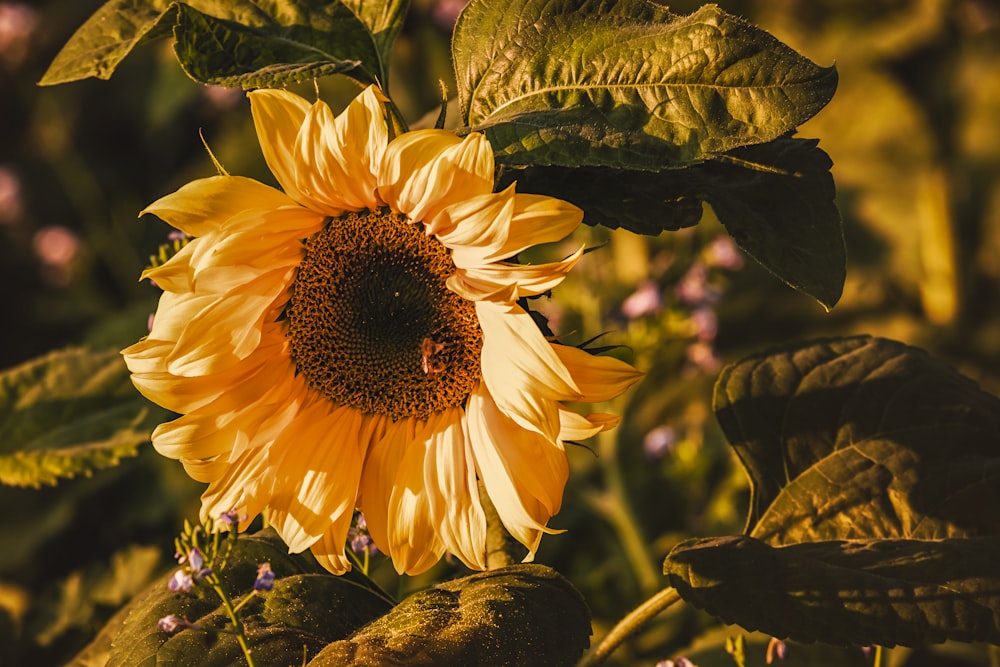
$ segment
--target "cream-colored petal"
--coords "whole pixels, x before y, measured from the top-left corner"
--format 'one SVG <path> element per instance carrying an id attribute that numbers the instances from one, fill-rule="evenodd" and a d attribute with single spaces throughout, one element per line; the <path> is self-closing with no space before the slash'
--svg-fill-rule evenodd
<path id="1" fill-rule="evenodd" d="M 332 524 L 330 528 L 323 535 L 311 548 L 313 555 L 324 568 L 333 574 L 340 575 L 352 569 L 351 562 L 345 553 L 345 547 L 351 524 L 352 515 L 344 515 Z"/>
<path id="2" fill-rule="evenodd" d="M 445 551 L 445 546 L 437 533 L 438 527 L 432 520 L 429 494 L 433 493 L 435 489 L 427 488 L 424 471 L 428 450 L 433 444 L 433 434 L 426 423 L 416 423 L 414 438 L 403 447 L 402 454 L 387 505 L 389 546 L 394 566 L 399 573 L 418 574 L 427 570 L 437 562 Z"/>
<path id="3" fill-rule="evenodd" d="M 430 445 L 424 459 L 424 478 L 429 498 L 432 525 L 436 526 L 446 549 L 460 559 L 469 569 L 486 570 L 486 518 L 480 499 L 474 458 L 464 422 L 464 411 L 456 408 L 440 414 L 441 421 L 434 428 Z"/>
<path id="4" fill-rule="evenodd" d="M 267 503 L 267 484 L 269 477 L 264 447 L 251 451 L 234 461 L 226 462 L 224 467 L 215 466 L 221 474 L 212 480 L 202 496 L 202 505 L 200 515 L 201 521 L 216 520 L 222 513 L 234 510 L 240 515 L 247 515 L 249 521 L 258 515 Z M 191 475 L 191 469 L 185 461 L 185 468 Z"/>
<path id="5" fill-rule="evenodd" d="M 536 431 L 552 441 L 557 437 L 559 426 L 555 401 L 577 400 L 580 395 L 569 372 L 539 330 L 529 314 L 515 304 L 479 300 L 475 305 L 483 335 L 483 345 L 481 355 L 481 369 L 484 381 L 500 409 L 524 428 Z"/>
<path id="6" fill-rule="evenodd" d="M 194 239 L 179 250 L 176 254 L 163 264 L 148 268 L 140 274 L 140 280 L 149 279 L 159 288 L 170 292 L 188 292 L 192 290 L 191 278 L 193 271 L 191 264 L 191 260 L 201 239 Z"/>
<path id="7" fill-rule="evenodd" d="M 259 141 L 266 163 L 282 188 L 292 199 L 305 204 L 303 194 L 298 190 L 296 173 L 297 167 L 295 149 L 296 141 L 310 107 L 309 102 L 299 96 L 284 90 L 261 89 L 248 93 L 252 114 Z"/>
<path id="8" fill-rule="evenodd" d="M 337 521 L 350 520 L 355 504 L 361 467 L 362 455 L 359 439 L 362 425 L 362 415 L 352 408 L 337 408 L 331 411 L 327 402 L 318 401 L 301 411 L 295 421 L 281 432 L 270 449 L 273 472 L 269 503 L 271 523 L 294 554 L 314 545 Z"/>
<path id="9" fill-rule="evenodd" d="M 548 520 L 559 510 L 568 473 L 568 465 L 564 451 L 558 443 L 551 442 L 536 433 L 525 431 L 498 409 L 485 386 L 481 385 L 469 395 L 466 413 L 466 427 L 473 454 L 484 485 L 505 527 L 511 535 L 529 549 L 529 560 L 537 548 L 542 533 L 562 532 L 546 527 Z"/>
<path id="10" fill-rule="evenodd" d="M 630 386 L 642 378 L 644 374 L 629 364 L 609 356 L 595 355 L 573 346 L 561 345 L 552 345 L 553 350 L 571 374 L 581 394 L 579 400 L 585 402 L 597 402 L 609 400 L 621 394 Z"/>
<path id="11" fill-rule="evenodd" d="M 488 300 L 502 291 L 505 286 L 516 285 L 515 297 L 519 298 L 540 295 L 554 288 L 562 281 L 583 255 L 583 246 L 563 261 L 536 265 L 525 265 L 500 262 L 467 269 L 459 269 L 447 280 L 447 287 L 469 301 Z"/>
<path id="12" fill-rule="evenodd" d="M 300 167 L 297 184 L 309 207 L 330 215 L 337 215 L 346 210 L 376 209 L 382 203 L 377 194 L 376 172 L 388 140 L 388 130 L 378 92 L 370 86 L 351 102 L 343 114 L 335 118 L 328 106 L 320 101 L 314 104 L 307 114 L 295 148 Z"/>
<path id="13" fill-rule="evenodd" d="M 195 315 L 184 329 L 175 347 L 166 359 L 168 372 L 181 376 L 197 376 L 217 373 L 231 367 L 251 354 L 261 342 L 261 321 L 265 312 L 275 298 L 271 294 L 259 295 L 241 289 L 237 294 L 216 299 Z"/>
<path id="14" fill-rule="evenodd" d="M 428 233 L 434 233 L 434 217 L 445 207 L 469 198 L 490 193 L 493 187 L 493 154 L 487 140 L 481 134 L 469 134 L 462 140 L 449 131 L 429 129 L 407 132 L 391 141 L 386 150 L 378 174 L 379 196 L 392 208 L 428 225 Z"/>
<path id="15" fill-rule="evenodd" d="M 173 193 L 159 199 L 146 207 L 142 212 L 152 214 L 185 233 L 198 237 L 218 228 L 232 216 L 251 209 L 267 210 L 295 204 L 292 200 L 280 191 L 252 179 L 238 176 L 215 176 L 189 182 Z"/>
<path id="16" fill-rule="evenodd" d="M 487 226 L 491 230 L 500 230 L 501 226 L 483 219 L 490 214 L 485 208 L 481 213 L 466 204 L 458 204 L 442 212 L 440 219 L 450 218 L 454 226 L 452 233 L 440 235 L 441 241 L 453 249 L 453 260 L 458 267 L 471 268 L 510 258 L 532 246 L 561 240 L 577 228 L 582 220 L 582 211 L 570 203 L 547 196 L 515 193 L 512 186 L 504 193 L 510 193 L 513 208 L 508 219 L 504 219 L 503 232 L 468 243 L 460 243 L 455 240 L 459 230 L 469 228 L 475 229 Z"/>
<path id="17" fill-rule="evenodd" d="M 513 185 L 502 191 L 468 198 L 444 208 L 435 219 L 436 227 L 428 227 L 428 233 L 434 234 L 438 240 L 451 250 L 453 262 L 460 268 L 479 266 L 485 263 L 483 258 L 494 254 L 507 245 L 511 224 L 515 210 L 516 193 Z"/>
<path id="18" fill-rule="evenodd" d="M 399 467 L 408 446 L 415 439 L 415 422 L 411 419 L 402 419 L 394 423 L 386 424 L 380 437 L 374 439 L 366 454 L 359 490 L 358 508 L 365 514 L 368 530 L 374 542 L 381 551 L 392 557 L 393 544 L 389 537 L 390 530 L 389 503 Z"/>
<path id="19" fill-rule="evenodd" d="M 620 416 L 604 413 L 591 413 L 585 417 L 568 409 L 560 407 L 559 411 L 560 425 L 559 439 L 563 442 L 584 440 L 600 432 L 616 427 L 620 421 Z"/>

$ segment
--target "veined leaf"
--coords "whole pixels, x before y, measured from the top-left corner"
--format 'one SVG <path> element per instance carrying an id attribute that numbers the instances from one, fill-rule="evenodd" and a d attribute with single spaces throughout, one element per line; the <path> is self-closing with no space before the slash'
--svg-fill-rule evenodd
<path id="1" fill-rule="evenodd" d="M 380 84 L 383 89 L 388 89 L 388 65 L 390 61 L 391 48 L 399 31 L 402 27 L 404 18 L 409 5 L 409 0 L 342 0 L 343 4 L 350 8 L 359 19 L 364 22 L 371 34 L 380 56 L 381 66 L 379 70 Z"/>
<path id="2" fill-rule="evenodd" d="M 39 82 L 40 85 L 54 85 L 94 77 L 107 80 L 123 59 L 137 46 L 147 41 L 169 35 L 175 20 L 172 0 L 107 0 L 74 34 L 57 55 Z"/>
<path id="3" fill-rule="evenodd" d="M 605 166 L 632 169 L 658 170 L 683 166 L 738 147 L 770 141 L 789 132 L 816 113 L 832 98 L 837 79 L 835 69 L 819 67 L 760 29 L 709 4 L 688 17 L 676 17 L 652 3 L 639 0 L 573 1 L 518 0 L 512 4 L 472 0 L 458 20 L 452 44 L 462 115 L 472 130 L 483 131 L 492 143 L 498 160 L 509 165 Z"/>
<path id="4" fill-rule="evenodd" d="M 472 575 L 444 583 L 410 596 L 391 611 L 345 640 L 332 643 L 308 663 L 310 667 L 338 667 L 342 665 L 380 664 L 413 665 L 509 665 L 551 667 L 575 665 L 589 643 L 590 623 L 586 606 L 579 594 L 567 581 L 547 567 L 530 563 Z"/>
<path id="5" fill-rule="evenodd" d="M 181 66 L 191 78 L 204 84 L 246 88 L 274 87 L 332 74 L 348 74 L 363 84 L 374 83 L 380 72 L 381 63 L 370 34 L 362 22 L 344 4 L 326 2 L 324 11 L 285 13 L 244 23 L 216 18 L 179 2 L 174 49 Z M 365 63 L 375 71 L 366 71 Z"/>
<path id="6" fill-rule="evenodd" d="M 147 441 L 154 425 L 162 421 L 167 413 L 144 399 L 132 388 L 125 365 L 117 350 L 95 352 L 79 348 L 55 352 L 0 374 L 0 482 L 10 485 L 35 487 L 114 465 L 122 458 L 136 455 L 138 446 Z"/>
<path id="7" fill-rule="evenodd" d="M 685 600 L 730 623 L 778 637 L 790 637 L 798 641 L 850 645 L 913 646 L 950 640 L 1000 643 L 1000 594 L 997 565 L 1000 560 L 1000 537 L 963 538 L 934 541 L 902 540 L 827 541 L 774 547 L 749 537 L 736 536 L 686 541 L 673 549 L 665 562 L 664 572 Z"/>
<path id="8" fill-rule="evenodd" d="M 365 22 L 340 0 L 192 0 L 182 3 L 159 0 L 110 0 L 80 27 L 58 55 L 40 82 L 47 86 L 94 76 L 107 79 L 133 48 L 149 40 L 170 35 L 173 28 L 177 41 L 174 48 L 186 72 L 201 83 L 246 87 L 270 85 L 276 86 L 334 73 L 346 73 L 364 84 L 387 78 L 378 44 Z M 367 19 L 383 26 L 381 40 L 391 39 L 392 21 L 400 22 L 399 8 L 387 7 L 380 19 L 366 14 Z M 354 7 L 363 4 L 360 0 L 352 0 Z"/>
<path id="9" fill-rule="evenodd" d="M 551 195 L 571 202 L 585 210 L 584 222 L 651 235 L 694 225 L 701 219 L 703 202 L 709 202 L 726 229 L 747 253 L 783 281 L 830 308 L 839 300 L 846 274 L 846 258 L 841 221 L 834 199 L 835 191 L 828 156 L 818 148 L 816 141 L 783 137 L 769 143 L 734 150 L 692 167 L 654 172 L 605 168 L 534 167 L 504 170 L 502 186 L 515 180 L 519 191 Z"/>
<path id="10" fill-rule="evenodd" d="M 688 541 L 671 550 L 663 569 L 684 599 L 731 623 L 796 640 L 861 645 L 914 645 L 952 640 L 1000 642 L 1000 518 L 991 508 L 1000 507 L 1000 400 L 925 352 L 893 341 L 864 336 L 801 343 L 751 357 L 724 369 L 717 382 L 714 403 L 718 419 L 751 478 L 752 499 L 745 536 Z"/>
<path id="11" fill-rule="evenodd" d="M 748 533 L 773 545 L 819 540 L 883 538 L 932 539 L 1000 534 L 1000 514 L 982 509 L 1000 506 L 1000 400 L 922 350 L 893 341 L 864 336 L 804 343 L 749 358 L 722 370 L 715 389 L 714 408 L 723 429 L 750 475 L 752 494 Z"/>

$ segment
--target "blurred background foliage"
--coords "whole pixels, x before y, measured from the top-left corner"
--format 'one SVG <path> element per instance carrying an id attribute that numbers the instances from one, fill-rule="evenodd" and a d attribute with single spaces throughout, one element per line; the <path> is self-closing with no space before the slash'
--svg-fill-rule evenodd
<path id="1" fill-rule="evenodd" d="M 626 416 L 618 431 L 569 448 L 573 471 L 562 511 L 552 524 L 569 532 L 545 539 L 537 559 L 565 574 L 588 599 L 598 636 L 665 582 L 659 570 L 668 548 L 684 537 L 732 534 L 744 525 L 748 486 L 711 413 L 712 384 L 720 366 L 781 341 L 868 332 L 923 347 L 1000 394 L 1000 8 L 994 0 L 720 0 L 723 10 L 744 16 L 819 64 L 837 63 L 841 86 L 829 106 L 799 131 L 831 155 L 850 262 L 844 296 L 830 314 L 739 255 L 709 211 L 699 226 L 653 238 L 588 226 L 551 256 L 579 242 L 602 246 L 585 259 L 552 298 L 534 301 L 555 332 L 574 344 L 606 331 L 600 344 L 618 345 L 649 377 L 612 409 Z M 201 87 L 184 77 L 165 41 L 140 48 L 107 82 L 91 80 L 47 89 L 35 86 L 48 64 L 75 29 L 101 4 L 101 0 L 0 0 L 0 269 L 5 305 L 0 364 L 6 368 L 67 344 L 122 347 L 144 335 L 157 290 L 136 278 L 170 231 L 154 218 L 135 219 L 144 204 L 214 170 L 198 132 L 228 171 L 273 182 L 262 161 L 243 92 Z M 146 446 L 139 456 L 104 472 L 41 489 L 0 488 L 0 665 L 61 664 L 71 659 L 123 602 L 171 564 L 172 539 L 185 517 L 196 517 L 200 487 Z M 447 40 L 462 0 L 415 0 L 395 53 L 390 91 L 412 123 L 437 111 L 440 78 L 454 91 Z M 615 664 L 649 664 L 683 654 L 701 665 L 735 665 L 723 647 L 737 629 L 711 630 L 712 620 L 680 604 L 616 653 Z M 955 645 L 928 651 L 892 650 L 887 665 L 990 664 L 984 647 Z M 418 578 L 397 578 L 389 564 L 375 559 L 373 576 L 387 591 L 400 596 L 461 572 L 449 562 Z M 826 652 L 791 646 L 789 664 L 871 664 L 859 649 Z M 342 82 L 322 81 L 321 93 L 338 108 L 353 92 Z M 746 649 L 749 665 L 763 664 L 766 638 L 750 637 Z M 700 3 L 685 0 L 671 4 L 677 13 L 693 12 Z"/>

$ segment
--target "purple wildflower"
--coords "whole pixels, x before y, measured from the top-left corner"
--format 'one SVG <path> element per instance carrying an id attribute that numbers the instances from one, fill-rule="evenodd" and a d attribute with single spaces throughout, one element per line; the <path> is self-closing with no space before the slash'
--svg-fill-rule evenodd
<path id="1" fill-rule="evenodd" d="M 775 659 L 780 660 L 784 660 L 787 655 L 787 646 L 785 642 L 779 639 L 772 637 L 769 641 L 766 650 L 766 664 L 770 665 Z"/>
<path id="2" fill-rule="evenodd" d="M 710 267 L 719 268 L 730 271 L 738 271 L 743 267 L 744 263 L 743 257 L 739 249 L 730 237 L 726 236 L 719 236 L 712 241 L 705 249 L 704 253 L 705 261 Z"/>
<path id="3" fill-rule="evenodd" d="M 193 578 L 190 571 L 186 568 L 176 570 L 168 583 L 168 589 L 175 592 L 179 590 L 189 592 L 193 584 Z"/>
<path id="4" fill-rule="evenodd" d="M 662 295 L 659 287 L 654 281 L 646 280 L 639 284 L 635 291 L 624 300 L 621 308 L 624 315 L 630 319 L 633 319 L 658 312 L 662 307 Z"/>
<path id="5" fill-rule="evenodd" d="M 254 585 L 254 590 L 260 592 L 272 591 L 274 585 L 275 575 L 270 566 L 269 562 L 264 562 L 258 566 L 257 575 Z"/>
<path id="6" fill-rule="evenodd" d="M 643 444 L 644 452 L 648 460 L 658 460 L 673 450 L 679 440 L 676 431 L 671 426 L 661 425 L 656 427 L 647 433 L 644 439 Z"/>

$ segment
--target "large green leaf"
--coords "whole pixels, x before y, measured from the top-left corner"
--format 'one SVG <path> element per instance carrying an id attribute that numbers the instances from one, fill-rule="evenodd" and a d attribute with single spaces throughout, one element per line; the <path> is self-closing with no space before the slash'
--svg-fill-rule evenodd
<path id="1" fill-rule="evenodd" d="M 734 150 L 689 168 L 651 172 L 605 168 L 533 167 L 504 170 L 501 185 L 517 180 L 519 191 L 546 194 L 570 201 L 585 210 L 585 222 L 652 235 L 697 224 L 702 215 L 702 202 L 709 202 L 731 235 L 746 252 L 782 280 L 830 308 L 839 300 L 846 274 L 846 257 L 840 216 L 834 200 L 835 187 L 829 170 L 832 163 L 815 141 L 785 137 L 767 143 Z"/>
<path id="2" fill-rule="evenodd" d="M 677 17 L 651 3 L 638 0 L 518 0 L 510 4 L 471 0 L 458 22 L 452 42 L 462 117 L 471 128 L 487 134 L 501 163 L 516 165 L 609 166 L 619 168 L 657 170 L 685 165 L 742 146 L 769 141 L 789 132 L 816 113 L 831 99 L 837 82 L 836 70 L 817 66 L 765 32 L 708 4 L 690 16 Z"/>
<path id="3" fill-rule="evenodd" d="M 844 645 L 915 646 L 949 640 L 1000 643 L 1000 572 L 1000 537 L 964 538 L 934 541 L 904 540 L 868 540 L 817 542 L 774 547 L 749 537 L 738 536 L 687 541 L 673 548 L 665 564 L 665 572 L 684 599 L 727 621 L 774 636 Z"/>
<path id="4" fill-rule="evenodd" d="M 390 62 L 391 48 L 398 33 L 402 27 L 406 12 L 409 5 L 409 0 L 342 0 L 343 4 L 350 8 L 364 23 L 372 35 L 380 57 L 381 65 L 380 84 L 384 89 L 388 89 L 388 66 Z"/>
<path id="5" fill-rule="evenodd" d="M 755 537 L 776 545 L 815 540 L 890 538 L 934 539 L 963 536 L 1000 535 L 1000 513 L 981 511 L 987 507 L 1000 507 L 1000 400 L 922 350 L 889 340 L 863 336 L 802 343 L 749 358 L 724 369 L 717 382 L 714 401 L 717 418 L 751 478 L 752 503 L 747 530 Z"/>
<path id="6" fill-rule="evenodd" d="M 336 0 L 192 0 L 182 3 L 159 0 L 110 0 L 80 27 L 58 55 L 39 83 L 49 85 L 91 77 L 108 79 L 120 63 L 138 44 L 175 33 L 177 57 L 189 75 L 203 83 L 231 86 L 276 86 L 334 73 L 346 73 L 363 83 L 385 79 L 383 58 L 368 26 L 346 5 Z M 387 9 L 382 19 L 368 17 L 381 27 L 381 41 L 391 37 L 392 22 L 401 20 L 398 10 Z"/>
<path id="7" fill-rule="evenodd" d="M 0 374 L 0 483 L 17 486 L 38 486 L 115 465 L 123 457 L 134 456 L 142 443 L 147 442 L 153 426 L 162 421 L 168 413 L 146 401 L 131 385 L 125 364 L 116 350 L 96 351 L 74 348 L 56 352 L 6 371 Z"/>
<path id="8" fill-rule="evenodd" d="M 312 10 L 306 2 L 293 3 L 287 1 L 278 3 L 259 3 L 264 6 L 271 4 L 269 12 L 235 21 L 211 16 L 183 3 L 178 4 L 178 20 L 175 29 L 175 54 L 187 74 L 200 83 L 230 87 L 273 87 L 338 73 L 348 74 L 363 84 L 373 83 L 382 75 L 380 58 L 368 29 L 348 8 L 338 2 L 328 2 Z"/>
<path id="9" fill-rule="evenodd" d="M 171 0 L 109 0 L 78 29 L 57 55 L 39 82 L 40 85 L 54 85 L 94 77 L 108 80 L 122 60 L 137 46 L 152 39 L 169 35 L 175 19 Z"/>
<path id="10" fill-rule="evenodd" d="M 518 565 L 502 569 L 473 575 L 441 584 L 410 596 L 391 611 L 346 640 L 332 643 L 309 663 L 310 667 L 338 667 L 372 665 L 474 665 L 481 667 L 515 665 L 526 667 L 555 667 L 575 664 L 589 643 L 590 623 L 586 605 L 576 590 L 553 570 L 540 565 Z"/>
<path id="11" fill-rule="evenodd" d="M 237 603 L 252 590 L 258 563 L 269 562 L 276 575 L 274 589 L 245 605 L 240 612 L 255 659 L 259 665 L 283 665 L 302 664 L 305 650 L 312 656 L 328 643 L 344 638 L 393 606 L 366 578 L 353 572 L 340 577 L 329 575 L 309 556 L 288 554 L 287 547 L 271 529 L 253 535 L 240 537 L 223 573 L 227 591 Z M 241 664 L 242 653 L 233 635 L 216 632 L 231 627 L 213 591 L 196 585 L 190 593 L 172 592 L 167 587 L 169 575 L 156 583 L 129 605 L 129 611 L 119 629 L 107 628 L 102 634 L 114 632 L 107 667 L 131 667 L 148 664 L 198 665 L 204 667 Z M 169 614 L 176 614 L 200 626 L 203 630 L 186 629 L 171 636 L 157 629 L 157 620 Z"/>
<path id="12" fill-rule="evenodd" d="M 801 343 L 755 356 L 726 368 L 718 380 L 714 402 L 718 419 L 750 476 L 752 493 L 746 536 L 690 541 L 673 549 L 663 569 L 684 599 L 743 627 L 793 639 L 847 644 L 912 645 L 950 640 L 1000 642 L 1000 515 L 990 509 L 1000 507 L 1000 400 L 924 351 L 893 341 L 864 336 Z"/>

